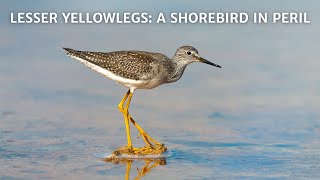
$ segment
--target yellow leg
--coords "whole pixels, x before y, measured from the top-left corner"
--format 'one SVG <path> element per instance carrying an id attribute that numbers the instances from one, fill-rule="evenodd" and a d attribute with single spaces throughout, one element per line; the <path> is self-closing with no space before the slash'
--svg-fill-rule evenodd
<path id="1" fill-rule="evenodd" d="M 120 110 L 123 114 L 124 115 L 124 119 L 126 127 L 126 132 L 127 136 L 128 146 L 126 146 L 130 149 L 132 149 L 131 137 L 130 134 L 129 117 L 128 115 L 129 115 L 128 111 L 131 99 L 133 94 L 129 90 L 124 97 L 120 102 L 118 106 Z M 128 101 L 124 109 L 123 106 L 123 105 L 128 98 Z"/>
<path id="2" fill-rule="evenodd" d="M 117 150 L 113 152 L 114 155 L 129 154 L 144 155 L 157 154 L 161 154 L 167 150 L 167 148 L 162 144 L 156 141 L 147 134 L 132 118 L 129 113 L 129 108 L 130 104 L 133 94 L 129 90 L 120 102 L 118 106 L 121 113 L 122 112 L 123 113 L 126 127 L 126 131 L 127 135 L 128 145 Z M 133 123 L 138 130 L 143 139 L 147 145 L 147 146 L 140 148 L 134 148 L 133 149 L 130 135 L 130 131 L 129 120 Z M 152 141 L 155 145 L 151 144 Z M 125 103 L 125 107 L 123 107 L 124 105 Z"/>
<path id="3" fill-rule="evenodd" d="M 151 137 L 137 124 L 129 114 L 129 116 L 130 120 L 138 130 L 140 134 L 143 138 L 146 144 L 151 146 L 153 145 L 149 142 L 151 141 L 157 145 L 163 145 L 163 144 L 158 142 Z"/>
<path id="4" fill-rule="evenodd" d="M 133 119 L 128 112 L 128 110 L 125 110 L 123 107 L 124 104 L 128 97 L 131 96 L 130 98 L 130 102 L 131 100 L 133 94 L 132 94 L 129 89 L 128 91 L 120 102 L 118 106 L 119 110 L 123 113 L 126 120 L 126 115 L 128 118 L 134 125 L 138 130 L 144 141 L 147 145 L 151 146 L 153 145 L 149 142 L 151 141 L 157 145 L 163 145 L 155 140 L 146 133 Z M 126 107 L 127 105 L 128 107 L 130 103 L 128 100 Z M 127 131 L 127 137 L 128 135 L 128 129 Z M 127 129 L 127 124 L 126 125 L 126 129 Z M 129 129 L 129 133 L 130 133 L 130 129 Z M 126 123 L 128 122 L 125 120 Z M 131 143 L 131 138 L 130 141 Z M 130 134 L 129 135 L 130 138 Z M 127 140 L 129 141 L 129 139 Z M 129 142 L 127 143 L 129 144 Z M 128 126 L 129 127 L 129 124 Z"/>
<path id="5" fill-rule="evenodd" d="M 119 110 L 123 113 L 124 109 L 123 110 L 123 105 L 130 93 L 130 90 L 128 90 L 128 91 L 120 102 L 118 106 Z"/>
<path id="6" fill-rule="evenodd" d="M 131 149 L 132 149 L 132 146 L 130 134 L 129 116 L 129 112 L 128 112 L 131 100 L 133 94 L 131 92 L 128 97 L 128 100 L 124 110 L 124 116 L 126 127 L 127 136 L 128 144 L 128 148 Z"/>

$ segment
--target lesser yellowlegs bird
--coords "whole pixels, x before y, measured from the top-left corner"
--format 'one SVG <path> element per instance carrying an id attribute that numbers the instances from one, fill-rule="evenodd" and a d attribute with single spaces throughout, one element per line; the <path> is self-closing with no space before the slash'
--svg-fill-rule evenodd
<path id="1" fill-rule="evenodd" d="M 83 64 L 122 85 L 130 89 L 128 91 L 118 105 L 120 112 L 123 113 L 125 122 L 127 138 L 127 145 L 114 152 L 114 154 L 129 154 L 140 155 L 161 154 L 168 149 L 163 144 L 158 142 L 149 136 L 132 118 L 129 113 L 129 107 L 135 89 L 152 89 L 162 84 L 175 82 L 180 79 L 187 65 L 194 62 L 201 62 L 220 68 L 220 66 L 205 59 L 200 56 L 196 48 L 189 46 L 183 46 L 178 48 L 175 54 L 171 59 L 164 55 L 159 53 L 140 51 L 126 51 L 104 52 L 79 51 L 68 48 L 64 48 L 69 56 L 78 60 Z M 131 141 L 129 121 L 136 127 L 147 146 L 140 148 L 133 148 Z"/>

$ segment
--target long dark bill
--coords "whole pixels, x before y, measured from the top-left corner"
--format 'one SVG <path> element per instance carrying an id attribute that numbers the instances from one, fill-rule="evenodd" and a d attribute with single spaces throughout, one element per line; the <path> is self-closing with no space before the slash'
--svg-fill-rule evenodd
<path id="1" fill-rule="evenodd" d="M 200 58 L 200 62 L 208 64 L 219 68 L 223 68 L 221 66 L 211 62 L 203 58 Z"/>

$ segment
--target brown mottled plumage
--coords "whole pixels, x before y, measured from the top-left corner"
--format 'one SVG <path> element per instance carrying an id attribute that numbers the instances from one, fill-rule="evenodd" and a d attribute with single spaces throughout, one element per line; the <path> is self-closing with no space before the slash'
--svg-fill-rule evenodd
<path id="1" fill-rule="evenodd" d="M 69 55 L 76 56 L 96 65 L 106 69 L 114 73 L 115 74 L 125 78 L 137 80 L 141 80 L 148 79 L 146 75 L 155 71 L 154 66 L 156 66 L 155 62 L 160 61 L 165 61 L 170 59 L 164 55 L 158 53 L 154 53 L 141 51 L 118 51 L 105 53 L 103 52 L 99 52 L 79 51 L 68 48 L 64 48 L 68 53 Z"/>
<path id="2" fill-rule="evenodd" d="M 198 51 L 194 48 L 190 46 L 181 46 L 176 52 L 173 58 L 171 59 L 164 55 L 159 53 L 140 51 L 126 51 L 104 52 L 79 51 L 68 48 L 64 48 L 70 56 L 78 60 L 89 67 L 111 79 L 130 88 L 130 90 L 134 91 L 134 89 L 148 89 L 156 87 L 162 84 L 174 82 L 180 79 L 187 65 L 197 61 L 206 63 L 217 67 L 221 67 L 217 65 L 205 60 L 198 55 Z"/>

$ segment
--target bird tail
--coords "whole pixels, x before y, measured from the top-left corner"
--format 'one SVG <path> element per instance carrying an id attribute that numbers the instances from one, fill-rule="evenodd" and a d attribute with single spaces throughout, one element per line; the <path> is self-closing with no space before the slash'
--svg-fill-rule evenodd
<path id="1" fill-rule="evenodd" d="M 80 52 L 70 48 L 64 48 L 63 46 L 63 48 L 67 53 L 67 55 L 75 55 L 80 53 Z"/>
<path id="2" fill-rule="evenodd" d="M 78 58 L 85 60 L 87 60 L 87 59 L 84 53 L 82 52 L 84 51 L 80 51 L 69 48 L 63 48 L 67 53 L 67 55 L 77 59 Z"/>

